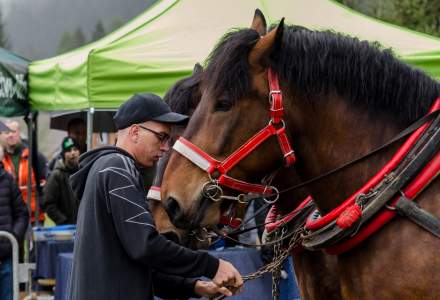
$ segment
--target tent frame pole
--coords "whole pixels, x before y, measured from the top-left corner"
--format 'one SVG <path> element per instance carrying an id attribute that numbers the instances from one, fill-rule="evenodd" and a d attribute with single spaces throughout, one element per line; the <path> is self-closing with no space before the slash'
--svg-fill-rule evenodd
<path id="1" fill-rule="evenodd" d="M 88 109 L 87 114 L 87 151 L 91 150 L 92 148 L 93 127 L 93 121 L 95 109 L 92 107 Z"/>

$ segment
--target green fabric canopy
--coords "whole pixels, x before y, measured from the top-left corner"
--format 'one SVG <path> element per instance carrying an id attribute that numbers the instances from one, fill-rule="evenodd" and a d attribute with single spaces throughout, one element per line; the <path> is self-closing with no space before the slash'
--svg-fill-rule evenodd
<path id="1" fill-rule="evenodd" d="M 50 59 L 32 63 L 30 67 L 30 93 L 32 108 L 46 110 L 81 109 L 92 107 L 105 109 L 116 108 L 135 92 L 154 92 L 162 96 L 175 81 L 191 73 L 195 63 L 204 61 L 220 37 L 232 28 L 250 26 L 255 8 L 261 8 L 270 24 L 286 16 L 286 23 L 301 25 L 313 29 L 330 29 L 371 41 L 378 41 L 386 47 L 390 47 L 407 62 L 422 68 L 428 73 L 436 78 L 440 78 L 440 39 L 412 31 L 365 16 L 335 2 L 326 0 L 225 0 L 221 1 L 205 0 L 163 0 L 117 31 L 94 43 L 66 54 Z"/>
<path id="2" fill-rule="evenodd" d="M 2 48 L 0 48 L 0 115 L 4 117 L 12 117 L 26 115 L 29 109 L 29 105 L 27 95 L 27 74 L 29 61 Z"/>

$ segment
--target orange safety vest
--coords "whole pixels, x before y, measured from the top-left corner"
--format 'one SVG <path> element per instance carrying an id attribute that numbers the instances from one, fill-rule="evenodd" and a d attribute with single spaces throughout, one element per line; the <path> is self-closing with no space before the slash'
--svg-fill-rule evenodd
<path id="1" fill-rule="evenodd" d="M 28 166 L 29 148 L 24 148 L 22 151 L 18 166 L 18 179 L 11 156 L 6 153 L 2 162 L 6 171 L 10 173 L 13 176 L 17 183 L 21 192 L 24 202 L 27 203 L 27 198 L 28 188 L 27 184 L 28 180 Z M 35 221 L 35 213 L 37 205 L 36 202 L 36 197 L 37 193 L 36 188 L 36 183 L 34 171 L 32 171 L 32 179 L 31 202 L 31 220 L 33 224 Z M 43 212 L 40 207 L 38 207 L 39 213 L 39 221 L 44 221 L 45 217 Z M 41 180 L 40 183 L 42 186 L 45 184 L 45 180 Z"/>

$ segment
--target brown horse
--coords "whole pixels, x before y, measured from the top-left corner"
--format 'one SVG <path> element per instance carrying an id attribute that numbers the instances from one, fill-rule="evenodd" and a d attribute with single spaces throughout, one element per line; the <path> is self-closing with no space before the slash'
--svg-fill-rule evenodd
<path id="1" fill-rule="evenodd" d="M 211 157 L 222 161 L 268 124 L 268 68 L 272 68 L 279 78 L 284 101 L 285 116 L 284 121 L 297 158 L 295 169 L 300 178 L 304 181 L 322 174 L 364 154 L 389 140 L 408 125 L 425 114 L 440 93 L 439 84 L 421 72 L 395 59 L 390 51 L 380 49 L 374 45 L 331 32 L 311 31 L 296 27 L 285 27 L 282 23 L 263 38 L 253 30 L 241 30 L 227 34 L 211 54 L 208 67 L 204 74 L 201 100 L 183 135 L 186 140 L 200 148 Z M 440 258 L 436 253 L 440 241 L 432 235 L 405 219 L 396 218 L 354 249 L 338 256 L 338 263 L 342 297 L 348 299 L 440 299 Z M 166 169 L 162 186 L 162 196 L 168 211 L 173 212 L 173 221 L 178 224 L 193 224 L 196 219 L 202 225 L 214 224 L 219 216 L 219 204 L 210 202 L 203 187 L 214 179 L 205 171 L 177 152 L 173 152 Z M 380 152 L 363 161 L 307 186 L 322 215 L 329 212 L 366 182 L 388 161 L 399 144 Z M 257 182 L 283 164 L 282 153 L 275 138 L 270 138 L 228 171 L 228 176 L 247 182 Z M 438 179 L 433 179 L 431 183 L 417 198 L 418 203 L 435 215 L 440 215 L 440 187 Z M 233 189 L 223 188 L 223 193 L 234 194 Z"/>
<path id="2" fill-rule="evenodd" d="M 327 255 L 320 251 L 304 251 L 294 257 L 296 276 L 302 299 L 340 299 L 339 284 L 339 280 L 337 274 L 336 257 Z M 199 102 L 201 96 L 199 87 L 202 78 L 201 73 L 202 69 L 199 65 L 194 70 L 193 75 L 176 83 L 165 96 L 165 101 L 171 106 L 174 111 L 185 114 L 191 115 Z M 179 241 L 187 246 L 195 248 L 205 247 L 207 245 L 202 243 L 188 235 L 188 230 L 175 227 L 171 222 L 163 207 L 160 202 L 154 201 L 150 201 L 150 206 L 156 221 L 156 225 L 160 231 L 169 237 L 174 240 Z M 299 190 L 290 193 L 286 193 L 280 196 L 278 210 L 281 214 L 285 214 L 293 210 L 307 194 L 305 190 Z M 282 169 L 277 173 L 272 182 L 279 188 L 282 189 L 298 182 L 298 178 L 290 174 L 292 170 Z M 257 11 L 254 18 L 252 28 L 262 35 L 266 34 L 266 27 L 264 16 Z M 153 185 L 160 186 L 162 181 L 162 176 L 169 156 L 162 158 L 158 166 L 155 181 Z M 175 128 L 172 133 L 173 139 L 181 135 L 183 128 Z"/>

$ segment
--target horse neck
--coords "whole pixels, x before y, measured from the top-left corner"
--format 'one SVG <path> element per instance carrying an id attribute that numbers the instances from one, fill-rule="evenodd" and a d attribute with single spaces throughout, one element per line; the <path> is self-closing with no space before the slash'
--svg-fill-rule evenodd
<path id="1" fill-rule="evenodd" d="M 306 188 L 300 188 L 280 194 L 279 200 L 277 202 L 277 207 L 280 211 L 281 214 L 286 214 L 294 210 L 309 194 Z M 295 185 L 300 183 L 300 179 L 293 167 L 281 169 L 276 175 L 272 183 L 276 187 L 281 191 Z"/>
<path id="2" fill-rule="evenodd" d="M 331 96 L 321 99 L 317 99 L 308 103 L 302 103 L 298 106 L 291 105 L 288 112 L 289 118 L 288 123 L 293 136 L 293 144 L 297 157 L 295 168 L 302 181 L 316 177 L 345 163 L 360 157 L 388 141 L 404 128 L 390 122 L 391 116 L 385 113 L 370 114 L 340 97 Z M 327 213 L 336 207 L 368 181 L 390 158 L 398 146 L 394 146 L 380 152 L 367 159 L 316 182 L 307 187 L 321 213 Z"/>

